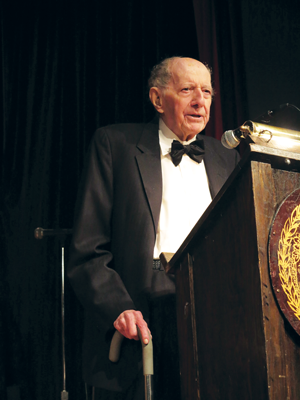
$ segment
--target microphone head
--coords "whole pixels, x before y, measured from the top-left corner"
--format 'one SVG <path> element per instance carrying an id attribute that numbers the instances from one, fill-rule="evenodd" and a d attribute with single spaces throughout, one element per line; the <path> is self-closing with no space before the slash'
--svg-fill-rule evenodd
<path id="1" fill-rule="evenodd" d="M 234 131 L 232 130 L 228 130 L 222 135 L 221 140 L 222 145 L 228 149 L 232 149 L 238 146 L 240 142 L 240 139 L 236 136 Z"/>

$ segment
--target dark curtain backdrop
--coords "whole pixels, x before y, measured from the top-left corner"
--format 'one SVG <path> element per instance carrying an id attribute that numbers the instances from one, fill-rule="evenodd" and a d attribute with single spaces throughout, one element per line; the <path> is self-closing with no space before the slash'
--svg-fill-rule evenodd
<path id="1" fill-rule="evenodd" d="M 192 0 L 186 0 L 183 5 L 172 0 L 155 0 L 150 2 L 137 0 L 115 0 L 107 1 L 79 0 L 25 1 L 3 0 L 0 5 L 1 61 L 1 121 L 2 125 L 1 194 L 1 232 L 0 399 L 7 400 L 6 386 L 13 387 L 23 400 L 52 400 L 60 398 L 63 379 L 62 362 L 60 298 L 61 277 L 60 268 L 60 242 L 55 238 L 34 239 L 34 229 L 39 226 L 45 228 L 71 228 L 75 199 L 84 156 L 89 140 L 97 127 L 118 122 L 140 122 L 150 120 L 154 114 L 147 97 L 147 80 L 151 66 L 167 56 L 182 55 L 199 58 Z M 81 377 L 81 357 L 82 311 L 67 282 L 65 292 L 67 388 L 71 400 L 84 400 L 84 389 Z"/>
<path id="2" fill-rule="evenodd" d="M 242 16 L 242 2 L 239 0 L 229 0 L 220 2 L 208 0 L 193 0 L 197 33 L 199 52 L 199 56 L 201 60 L 211 66 L 213 70 L 213 83 L 216 94 L 212 107 L 210 124 L 206 127 L 206 134 L 221 139 L 224 130 L 231 129 L 240 125 L 248 118 L 248 110 L 246 86 L 246 74 L 243 53 Z"/>
<path id="3" fill-rule="evenodd" d="M 222 134 L 226 130 L 236 128 L 249 119 L 254 120 L 268 110 L 274 110 L 282 104 L 291 103 L 300 108 L 300 78 L 298 66 L 300 62 L 300 8 L 297 0 L 228 0 L 224 1 L 210 0 L 193 0 L 200 59 L 213 67 L 213 78 L 216 96 L 212 106 L 211 120 L 206 129 L 206 134 L 220 139 Z M 239 149 L 242 154 L 246 146 L 243 142 Z"/>
<path id="4" fill-rule="evenodd" d="M 259 109 L 257 102 L 261 98 L 255 89 L 258 75 L 265 85 L 264 94 L 274 87 L 274 76 L 279 77 L 276 82 L 276 101 L 289 101 L 288 93 L 293 93 L 293 102 L 300 106 L 296 68 L 300 53 L 295 9 L 287 6 L 288 1 L 264 0 L 225 0 L 221 2 L 205 0 L 186 0 L 182 3 L 171 0 L 154 0 L 150 2 L 138 0 L 113 0 L 108 2 L 92 0 L 33 0 L 25 2 L 20 0 L 1 0 L 0 5 L 0 51 L 1 87 L 0 108 L 1 130 L 0 235 L 0 399 L 50 400 L 59 399 L 63 380 L 61 334 L 61 242 L 56 238 L 34 239 L 33 230 L 39 226 L 46 228 L 71 228 L 75 199 L 84 157 L 89 140 L 97 127 L 116 122 L 146 122 L 152 118 L 153 112 L 147 98 L 147 80 L 151 66 L 165 57 L 179 55 L 199 58 L 213 67 L 216 96 L 212 110 L 211 125 L 206 134 L 220 138 L 223 130 L 237 127 L 249 118 L 249 110 Z M 70 400 L 84 400 L 84 389 L 81 377 L 81 348 L 83 312 L 66 281 L 65 294 L 67 388 Z M 281 74 L 287 64 L 294 83 L 284 80 L 284 89 L 280 89 Z M 268 59 L 272 59 L 272 81 L 268 80 Z M 261 114 L 268 105 L 265 94 Z M 275 30 L 279 25 L 285 34 L 281 35 Z M 280 19 L 280 8 L 284 9 L 284 20 Z M 65 244 L 67 261 L 68 239 Z M 269 23 L 260 31 L 266 19 Z M 280 61 L 277 71 L 276 56 Z M 249 92 L 253 101 L 249 104 Z"/>
<path id="5" fill-rule="evenodd" d="M 300 9 L 298 0 L 242 0 L 242 29 L 239 34 L 243 37 L 243 51 L 237 55 L 245 61 L 246 75 L 246 90 L 249 108 L 248 112 L 251 120 L 267 110 L 277 108 L 280 104 L 289 103 L 293 104 L 300 108 L 300 76 L 299 72 L 300 58 Z"/>
<path id="6" fill-rule="evenodd" d="M 215 95 L 211 110 L 210 122 L 205 130 L 207 135 L 220 139 L 223 131 L 222 110 L 221 104 L 220 89 L 219 59 L 218 48 L 216 26 L 215 9 L 214 2 L 209 0 L 193 0 L 195 16 L 199 53 L 199 59 L 211 67 L 213 72 L 212 78 Z"/>

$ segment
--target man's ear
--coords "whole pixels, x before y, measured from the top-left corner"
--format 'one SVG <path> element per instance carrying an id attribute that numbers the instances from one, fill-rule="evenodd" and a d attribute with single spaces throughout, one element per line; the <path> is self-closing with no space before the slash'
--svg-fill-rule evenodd
<path id="1" fill-rule="evenodd" d="M 156 87 L 151 87 L 149 91 L 149 96 L 150 100 L 157 111 L 158 112 L 162 114 L 164 112 L 163 110 L 162 97 L 162 93 L 160 89 Z"/>

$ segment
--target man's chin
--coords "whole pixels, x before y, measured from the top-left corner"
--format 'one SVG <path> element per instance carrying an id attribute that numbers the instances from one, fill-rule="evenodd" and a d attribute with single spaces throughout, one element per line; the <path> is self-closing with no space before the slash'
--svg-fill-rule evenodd
<path id="1" fill-rule="evenodd" d="M 205 126 L 205 124 L 203 123 L 193 123 L 195 124 L 190 124 L 188 128 L 186 129 L 186 133 L 185 131 L 187 137 L 191 137 L 187 140 L 189 140 L 199 133 L 204 130 Z"/>

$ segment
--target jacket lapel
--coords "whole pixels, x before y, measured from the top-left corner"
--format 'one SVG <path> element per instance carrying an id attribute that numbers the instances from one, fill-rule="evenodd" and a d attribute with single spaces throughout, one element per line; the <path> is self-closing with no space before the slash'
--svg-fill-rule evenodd
<path id="1" fill-rule="evenodd" d="M 137 146 L 140 152 L 136 157 L 137 162 L 143 186 L 146 194 L 156 233 L 158 224 L 159 217 L 162 198 L 162 181 L 161 162 L 159 141 L 158 132 L 158 124 L 152 122 L 152 123 L 147 124 L 143 131 Z"/>
<path id="2" fill-rule="evenodd" d="M 211 148 L 210 143 L 205 140 L 205 137 L 200 137 L 204 140 L 205 146 L 205 153 L 204 158 L 205 166 L 209 183 L 210 190 L 212 198 L 214 198 L 221 188 L 229 175 L 223 165 L 223 163 L 218 154 L 218 153 Z"/>

